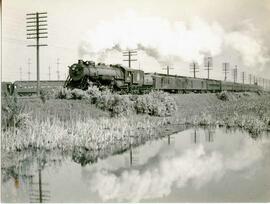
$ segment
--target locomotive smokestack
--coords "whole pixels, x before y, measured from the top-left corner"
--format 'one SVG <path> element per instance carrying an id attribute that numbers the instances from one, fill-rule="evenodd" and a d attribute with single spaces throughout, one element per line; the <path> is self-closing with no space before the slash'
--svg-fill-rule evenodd
<path id="1" fill-rule="evenodd" d="M 83 64 L 83 60 L 79 59 L 78 62 L 78 64 Z"/>

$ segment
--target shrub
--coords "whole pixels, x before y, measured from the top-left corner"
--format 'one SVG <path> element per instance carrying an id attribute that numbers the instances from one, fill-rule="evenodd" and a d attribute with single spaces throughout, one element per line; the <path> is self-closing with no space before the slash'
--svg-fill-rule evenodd
<path id="1" fill-rule="evenodd" d="M 120 95 L 116 93 L 112 93 L 110 90 L 106 89 L 102 91 L 97 88 L 98 87 L 93 86 L 88 88 L 88 90 L 84 91 L 78 89 L 70 90 L 65 89 L 61 89 L 58 94 L 58 98 L 73 99 L 85 99 L 90 100 L 92 104 L 95 104 L 99 108 L 111 112 L 111 116 L 119 116 L 128 115 L 132 113 L 145 114 L 156 116 L 171 116 L 176 110 L 177 105 L 173 97 L 172 97 L 167 93 L 155 91 L 149 93 L 144 95 Z"/>
<path id="2" fill-rule="evenodd" d="M 75 89 L 71 90 L 71 96 L 72 94 L 71 99 L 89 99 L 89 97 L 86 92 L 80 89 Z"/>
<path id="3" fill-rule="evenodd" d="M 217 98 L 223 101 L 228 101 L 229 100 L 229 96 L 227 91 L 223 91 L 219 93 L 217 93 Z"/>
<path id="4" fill-rule="evenodd" d="M 145 113 L 150 115 L 159 116 L 170 116 L 176 111 L 177 107 L 176 103 L 173 97 L 171 97 L 168 93 L 153 91 L 155 92 L 150 92 L 149 94 L 138 96 L 135 100 L 135 109 L 137 113 Z"/>
<path id="5" fill-rule="evenodd" d="M 55 89 L 41 89 L 40 92 L 40 97 L 43 103 L 45 103 L 47 100 L 51 99 L 55 99 L 56 97 L 56 95 L 59 91 L 57 88 Z"/>
<path id="6" fill-rule="evenodd" d="M 72 95 L 71 90 L 65 88 L 61 88 L 56 95 L 56 98 L 59 99 L 72 99 Z"/>
<path id="7" fill-rule="evenodd" d="M 2 102 L 2 117 L 1 115 L 2 123 L 2 129 L 6 129 L 14 127 L 20 127 L 25 128 L 28 123 L 29 119 L 29 115 L 25 113 L 23 113 L 24 106 L 20 103 L 18 101 L 16 97 L 17 96 L 9 96 L 4 98 L 5 100 L 3 104 Z"/>

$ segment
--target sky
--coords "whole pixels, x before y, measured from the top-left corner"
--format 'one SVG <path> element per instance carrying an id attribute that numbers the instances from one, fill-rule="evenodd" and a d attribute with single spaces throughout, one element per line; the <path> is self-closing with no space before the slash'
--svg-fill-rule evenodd
<path id="1" fill-rule="evenodd" d="M 51 80 L 57 80 L 57 58 L 59 58 L 60 79 L 66 79 L 68 67 L 79 59 L 90 60 L 112 64 L 119 63 L 127 66 L 127 62 L 123 61 L 122 50 L 137 49 L 138 55 L 133 57 L 138 60 L 132 63 L 133 68 L 151 72 L 166 73 L 165 66 L 171 66 L 170 74 L 193 76 L 189 65 L 194 61 L 199 63 L 198 77 L 208 77 L 204 65 L 203 60 L 205 56 L 213 56 L 213 66 L 210 72 L 210 78 L 224 80 L 224 75 L 222 68 L 222 62 L 230 62 L 228 80 L 233 80 L 232 70 L 237 64 L 238 70 L 238 81 L 242 81 L 241 72 L 245 72 L 245 83 L 249 82 L 249 74 L 270 79 L 270 0 L 182 0 L 71 0 L 67 1 L 61 0 L 2 0 L 2 81 L 28 80 L 28 68 L 31 72 L 30 79 L 36 80 L 36 57 L 35 48 L 28 48 L 27 44 L 34 44 L 33 40 L 26 40 L 26 13 L 39 12 L 48 12 L 48 39 L 42 39 L 41 42 L 49 45 L 40 49 L 40 58 L 41 80 L 49 80 L 49 66 L 51 71 Z M 30 58 L 30 67 L 27 63 Z"/>

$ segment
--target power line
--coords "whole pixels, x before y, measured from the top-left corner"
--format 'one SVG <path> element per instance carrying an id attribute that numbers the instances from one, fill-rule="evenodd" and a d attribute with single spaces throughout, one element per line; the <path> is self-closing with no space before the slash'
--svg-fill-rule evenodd
<path id="1" fill-rule="evenodd" d="M 57 80 L 60 80 L 60 73 L 59 69 L 60 61 L 59 63 L 60 59 L 58 57 L 57 59 L 57 63 L 56 61 L 57 67 L 57 72 L 56 70 L 57 76 Z"/>
<path id="2" fill-rule="evenodd" d="M 252 82 L 252 76 L 253 75 L 249 74 L 249 84 L 253 83 Z"/>
<path id="3" fill-rule="evenodd" d="M 30 77 L 31 73 L 30 70 L 31 60 L 32 59 L 28 58 L 28 73 L 27 71 L 28 77 L 28 81 L 30 81 Z"/>
<path id="4" fill-rule="evenodd" d="M 127 55 L 128 59 L 124 59 L 123 61 L 128 61 L 128 65 L 130 69 L 131 66 L 131 62 L 133 61 L 137 61 L 137 59 L 132 59 L 133 56 L 137 56 L 137 50 L 126 50 L 128 51 L 123 51 L 123 56 L 126 57 Z"/>
<path id="5" fill-rule="evenodd" d="M 47 12 L 38 12 L 34 13 L 30 13 L 26 14 L 26 21 L 27 25 L 26 27 L 27 35 L 27 39 L 32 39 L 36 40 L 36 44 L 32 45 L 26 45 L 29 47 L 36 47 L 36 54 L 37 72 L 37 93 L 39 96 L 40 92 L 40 73 L 39 52 L 39 48 L 42 46 L 47 46 L 47 44 L 40 44 L 40 39 L 43 38 L 48 38 L 47 33 L 48 35 L 47 28 Z"/>
<path id="6" fill-rule="evenodd" d="M 242 75 L 242 82 L 244 85 L 245 81 L 245 72 L 243 70 Z"/>
<path id="7" fill-rule="evenodd" d="M 235 67 L 233 70 L 233 75 L 234 83 L 238 82 L 237 81 L 238 68 L 236 64 Z"/>
<path id="8" fill-rule="evenodd" d="M 167 65 L 165 69 L 164 67 L 163 70 L 167 70 L 167 75 L 169 75 L 169 70 L 171 69 L 175 69 L 173 68 L 172 68 Z"/>
<path id="9" fill-rule="evenodd" d="M 191 72 L 193 73 L 193 77 L 196 78 L 196 73 L 199 72 L 199 66 L 197 62 L 193 61 L 190 65 Z"/>
<path id="10" fill-rule="evenodd" d="M 229 72 L 229 68 L 230 64 L 228 62 L 224 62 L 223 65 L 224 79 L 225 82 L 227 79 L 227 75 Z"/>
<path id="11" fill-rule="evenodd" d="M 49 78 L 50 81 L 51 79 L 51 68 L 49 64 L 48 70 L 49 70 L 48 74 Z"/>
<path id="12" fill-rule="evenodd" d="M 20 79 L 22 82 L 22 67 L 20 67 Z"/>
<path id="13" fill-rule="evenodd" d="M 212 68 L 213 66 L 213 58 L 210 56 L 206 57 L 204 59 L 204 66 L 207 68 L 204 70 L 207 70 L 207 77 L 209 80 L 210 76 L 210 70 L 212 70 L 211 66 Z"/>

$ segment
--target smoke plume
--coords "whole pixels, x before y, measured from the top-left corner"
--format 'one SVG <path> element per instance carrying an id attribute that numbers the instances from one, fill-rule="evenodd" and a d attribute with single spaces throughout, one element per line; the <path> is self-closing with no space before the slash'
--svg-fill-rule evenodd
<path id="1" fill-rule="evenodd" d="M 121 52 L 122 50 L 131 49 L 136 49 L 140 51 L 145 52 L 147 56 L 153 58 L 162 66 L 165 64 L 172 64 L 176 62 L 190 62 L 194 60 L 202 64 L 205 54 L 215 57 L 221 56 L 225 59 L 232 56 L 225 56 L 226 52 L 230 54 L 235 53 L 235 58 L 244 66 L 252 69 L 252 67 L 261 68 L 269 59 L 266 57 L 264 45 L 253 34 L 254 31 L 246 26 L 241 26 L 235 31 L 226 31 L 219 23 L 215 22 L 209 23 L 198 17 L 195 17 L 188 23 L 181 21 L 171 22 L 166 19 L 159 17 L 152 17 L 140 16 L 130 10 L 126 13 L 109 21 L 104 21 L 94 28 L 89 30 L 86 34 L 79 48 L 80 58 L 85 56 L 106 61 L 111 52 L 115 52 L 117 60 L 121 63 L 123 58 Z"/>

